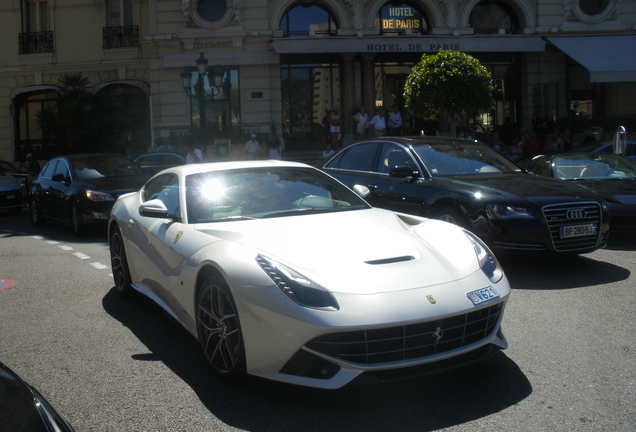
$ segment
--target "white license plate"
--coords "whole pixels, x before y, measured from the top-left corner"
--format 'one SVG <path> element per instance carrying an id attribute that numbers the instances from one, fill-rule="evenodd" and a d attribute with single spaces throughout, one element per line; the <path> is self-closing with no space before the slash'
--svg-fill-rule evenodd
<path id="1" fill-rule="evenodd" d="M 578 225 L 564 226 L 560 228 L 560 237 L 563 238 L 577 237 L 579 236 L 592 235 L 596 234 L 596 224 L 584 224 L 582 225 Z"/>
<path id="2" fill-rule="evenodd" d="M 487 287 L 478 290 L 467 293 L 467 296 L 473 303 L 475 305 L 494 299 L 501 297 L 492 287 Z"/>

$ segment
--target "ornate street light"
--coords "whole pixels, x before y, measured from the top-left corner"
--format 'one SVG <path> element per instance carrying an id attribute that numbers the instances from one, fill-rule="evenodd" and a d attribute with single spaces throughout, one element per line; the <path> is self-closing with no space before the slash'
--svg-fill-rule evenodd
<path id="1" fill-rule="evenodd" d="M 206 101 L 205 78 L 207 76 L 211 90 L 211 99 L 214 100 L 214 97 L 219 95 L 224 84 L 225 70 L 219 65 L 215 68 L 208 68 L 208 60 L 202 51 L 195 62 L 198 75 L 197 81 L 194 86 L 194 93 L 199 105 L 199 120 L 201 145 L 207 145 L 207 132 Z M 192 95 L 192 74 L 190 68 L 184 67 L 183 71 L 180 75 L 185 92 L 190 98 Z"/>

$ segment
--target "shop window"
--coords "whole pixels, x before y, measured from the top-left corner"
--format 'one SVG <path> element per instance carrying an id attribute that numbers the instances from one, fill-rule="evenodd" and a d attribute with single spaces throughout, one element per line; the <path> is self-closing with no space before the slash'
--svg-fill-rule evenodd
<path id="1" fill-rule="evenodd" d="M 376 20 L 376 27 L 380 30 L 381 34 L 389 35 L 394 34 L 427 34 L 429 26 L 426 17 L 419 9 L 409 3 L 391 2 L 382 7 L 378 13 Z"/>
<path id="2" fill-rule="evenodd" d="M 502 2 L 496 1 L 483 1 L 475 5 L 470 15 L 469 24 L 477 34 L 497 34 L 501 33 L 510 34 L 515 34 L 519 32 L 520 27 L 519 22 L 515 14 L 509 6 Z"/>
<path id="3" fill-rule="evenodd" d="M 335 18 L 329 11 L 322 7 L 314 4 L 307 4 L 303 3 L 288 10 L 283 17 L 280 24 L 280 29 L 282 30 L 285 37 L 323 36 L 332 36 L 337 34 L 337 26 Z"/>
<path id="4" fill-rule="evenodd" d="M 340 111 L 340 81 L 339 64 L 326 58 L 324 63 L 318 64 L 283 64 L 281 68 L 282 80 L 283 114 L 283 124 L 287 150 L 293 149 L 304 150 L 313 148 L 317 149 L 330 139 L 328 122 L 326 120 L 331 110 L 336 109 Z M 343 118 L 347 117 L 346 113 L 340 113 Z M 303 148 L 293 148 L 301 144 Z"/>
<path id="5" fill-rule="evenodd" d="M 53 149 L 55 139 L 52 119 L 53 111 L 58 99 L 58 92 L 51 90 L 37 92 L 25 93 L 18 95 L 15 100 L 16 111 L 15 126 L 16 136 L 14 152 L 17 160 L 21 160 L 27 154 L 32 152 L 40 156 L 46 154 Z"/>

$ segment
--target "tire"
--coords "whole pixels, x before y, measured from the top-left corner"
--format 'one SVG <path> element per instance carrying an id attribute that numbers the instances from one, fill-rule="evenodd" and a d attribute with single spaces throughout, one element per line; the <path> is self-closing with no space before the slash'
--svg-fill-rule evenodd
<path id="1" fill-rule="evenodd" d="M 71 219 L 73 231 L 75 235 L 79 236 L 83 236 L 86 232 L 86 225 L 82 221 L 80 217 L 80 212 L 75 205 L 72 209 L 72 215 Z"/>
<path id="2" fill-rule="evenodd" d="M 197 291 L 196 306 L 197 332 L 200 345 L 207 360 L 216 374 L 223 379 L 235 381 L 244 377 L 246 369 L 245 353 L 242 335 L 237 309 L 229 288 L 224 279 L 218 275 L 208 276 Z"/>
<path id="3" fill-rule="evenodd" d="M 46 221 L 41 212 L 36 200 L 31 200 L 29 203 L 29 208 L 30 218 L 33 226 L 43 226 L 46 222 Z"/>
<path id="4" fill-rule="evenodd" d="M 470 229 L 468 219 L 457 209 L 453 207 L 445 207 L 438 213 L 436 218 L 440 220 L 454 224 L 467 229 Z"/>
<path id="5" fill-rule="evenodd" d="M 119 295 L 126 297 L 130 295 L 133 291 L 131 284 L 132 283 L 129 269 L 122 235 L 120 229 L 115 226 L 112 231 L 110 236 L 109 243 L 111 261 L 111 265 L 115 288 Z"/>

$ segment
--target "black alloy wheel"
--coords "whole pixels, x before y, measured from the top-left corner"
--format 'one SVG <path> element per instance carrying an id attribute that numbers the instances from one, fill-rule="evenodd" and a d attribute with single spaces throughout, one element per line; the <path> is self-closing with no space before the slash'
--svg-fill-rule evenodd
<path id="1" fill-rule="evenodd" d="M 116 291 L 122 296 L 128 296 L 132 293 L 133 289 L 131 286 L 131 278 L 127 261 L 123 238 L 120 230 L 116 225 L 112 230 L 110 237 L 109 245 L 110 249 L 111 265 Z"/>
<path id="2" fill-rule="evenodd" d="M 469 229 L 469 223 L 467 219 L 458 209 L 451 207 L 445 207 L 438 213 L 436 218 L 440 220 L 454 224 L 464 228 Z"/>
<path id="3" fill-rule="evenodd" d="M 46 221 L 41 212 L 36 200 L 34 199 L 29 201 L 29 208 L 30 218 L 33 226 L 40 226 L 44 225 Z"/>
<path id="4" fill-rule="evenodd" d="M 213 275 L 205 279 L 198 292 L 196 301 L 197 331 L 199 341 L 203 349 L 204 354 L 216 374 L 223 378 L 235 380 L 244 376 L 245 372 L 245 357 L 244 348 L 237 309 L 227 284 L 221 276 Z"/>

